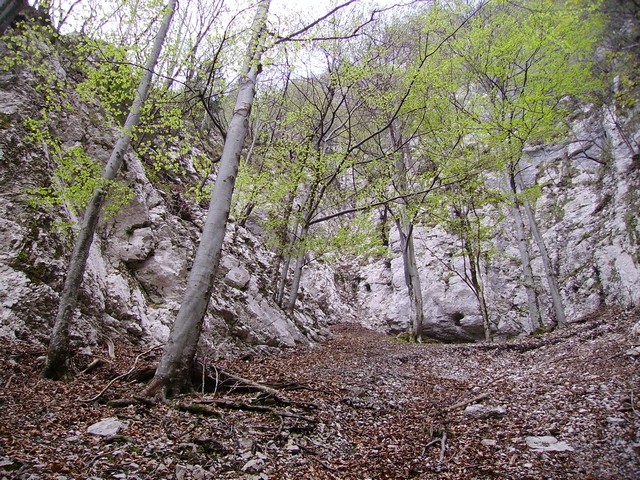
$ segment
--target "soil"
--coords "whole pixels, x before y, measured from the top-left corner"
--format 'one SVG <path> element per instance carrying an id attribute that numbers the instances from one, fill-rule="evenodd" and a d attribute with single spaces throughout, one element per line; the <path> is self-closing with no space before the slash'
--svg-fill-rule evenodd
<path id="1" fill-rule="evenodd" d="M 511 479 L 640 479 L 640 351 L 630 329 L 640 316 L 639 309 L 631 311 L 604 311 L 551 333 L 503 344 L 409 344 L 353 324 L 334 325 L 332 339 L 315 347 L 290 351 L 278 356 L 220 362 L 203 373 L 214 378 L 221 368 L 278 390 L 278 396 L 248 391 L 245 385 L 177 397 L 159 405 L 132 404 L 118 408 L 105 404 L 110 400 L 133 397 L 145 387 L 124 373 L 153 365 L 160 351 L 118 344 L 96 369 L 81 373 L 96 357 L 75 355 L 75 379 L 63 383 L 39 379 L 44 352 L 26 343 L 0 343 L 0 478 L 23 479 Z M 124 425 L 117 434 L 105 437 L 87 433 L 89 425 L 114 416 Z M 527 445 L 527 436 L 557 438 L 556 450 L 538 451 Z M 99 399 L 91 400 L 109 386 Z"/>

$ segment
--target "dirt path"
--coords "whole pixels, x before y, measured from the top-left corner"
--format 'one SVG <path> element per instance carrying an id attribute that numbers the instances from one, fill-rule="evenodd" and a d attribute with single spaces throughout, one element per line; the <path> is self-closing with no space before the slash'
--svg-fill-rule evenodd
<path id="1" fill-rule="evenodd" d="M 633 345 L 628 333 L 638 311 L 594 317 L 565 330 L 522 342 L 502 345 L 409 345 L 353 325 L 335 326 L 333 340 L 315 348 L 247 362 L 224 362 L 222 367 L 253 380 L 277 387 L 286 405 L 241 389 L 179 398 L 167 405 L 114 408 L 99 403 L 78 401 L 95 395 L 112 378 L 128 370 L 136 353 L 119 346 L 116 358 L 92 376 L 85 374 L 65 384 L 37 380 L 39 352 L 21 344 L 1 344 L 0 405 L 3 419 L 0 429 L 0 477 L 27 479 L 69 478 L 290 479 L 633 479 L 640 478 L 640 358 L 625 354 Z M 116 417 L 126 425 L 115 437 L 105 438 L 85 433 L 88 426 L 106 417 Z M 557 451 L 534 451 L 526 444 L 526 437 L 555 437 Z M 140 390 L 139 384 L 117 382 L 106 394 L 107 399 L 128 396 Z M 217 415 L 196 415 L 178 409 L 194 403 Z M 212 404 L 226 399 L 227 405 Z"/>

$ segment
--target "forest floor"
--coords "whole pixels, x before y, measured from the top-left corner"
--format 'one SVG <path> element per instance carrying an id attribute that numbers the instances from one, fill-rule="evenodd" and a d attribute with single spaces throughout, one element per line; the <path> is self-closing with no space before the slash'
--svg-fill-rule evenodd
<path id="1" fill-rule="evenodd" d="M 38 378 L 44 352 L 22 343 L 0 343 L 0 478 L 31 479 L 392 479 L 640 479 L 640 355 L 630 330 L 640 311 L 603 312 L 542 336 L 506 344 L 408 344 L 355 325 L 334 325 L 332 339 L 315 347 L 248 361 L 224 361 L 217 367 L 279 390 L 276 398 L 240 388 L 179 397 L 161 405 L 134 404 L 116 409 L 105 404 L 105 400 L 135 396 L 144 386 L 124 376 L 111 384 L 98 401 L 90 401 L 113 379 L 130 371 L 133 365 L 151 364 L 158 354 L 116 344 L 115 358 L 106 357 L 103 365 L 68 382 L 50 382 Z M 104 437 L 86 432 L 89 426 L 111 416 L 123 424 L 118 434 Z M 75 367 L 79 373 L 94 358 L 77 356 Z M 537 450 L 530 437 L 548 437 Z"/>

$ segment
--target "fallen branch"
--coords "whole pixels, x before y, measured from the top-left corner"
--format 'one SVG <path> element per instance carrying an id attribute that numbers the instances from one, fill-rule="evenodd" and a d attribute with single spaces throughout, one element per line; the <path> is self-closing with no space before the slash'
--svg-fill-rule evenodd
<path id="1" fill-rule="evenodd" d="M 139 359 L 152 351 L 162 347 L 162 345 L 157 345 L 139 354 L 135 359 L 131 368 L 125 373 L 118 376 L 113 379 L 96 395 L 88 399 L 81 399 L 78 401 L 85 403 L 89 403 L 93 402 L 97 400 L 118 380 L 127 376 L 133 372 Z"/>
<path id="2" fill-rule="evenodd" d="M 261 392 L 269 396 L 271 396 L 278 401 L 282 401 L 285 403 L 279 396 L 278 390 L 245 378 L 236 375 L 227 371 L 220 369 L 216 369 L 217 377 L 220 384 L 231 390 L 238 389 L 248 389 L 251 391 Z"/>
<path id="3" fill-rule="evenodd" d="M 103 365 L 106 361 L 101 358 L 97 358 L 91 362 L 85 369 L 80 372 L 80 374 L 83 374 L 88 373 Z"/>
<path id="4" fill-rule="evenodd" d="M 115 408 L 123 408 L 131 405 L 135 405 L 139 403 L 138 399 L 132 398 L 119 398 L 121 399 L 117 399 L 111 400 L 107 402 L 107 406 Z"/>
<path id="5" fill-rule="evenodd" d="M 220 412 L 213 408 L 208 405 L 192 403 L 179 403 L 177 406 L 179 410 L 184 411 L 190 413 L 220 418 L 221 416 Z"/>
<path id="6" fill-rule="evenodd" d="M 217 399 L 208 399 L 206 400 L 200 400 L 196 402 L 193 402 L 189 405 L 200 405 L 208 407 L 210 405 L 215 405 L 215 407 L 235 410 L 252 411 L 262 413 L 278 413 L 271 407 L 260 405 L 254 405 L 244 402 L 234 402 L 229 400 Z"/>
<path id="7" fill-rule="evenodd" d="M 455 410 L 461 408 L 489 397 L 489 393 L 486 393 L 486 392 L 471 398 L 467 400 L 461 401 L 453 405 L 446 408 L 445 410 L 448 411 Z"/>
<path id="8" fill-rule="evenodd" d="M 446 445 L 447 435 L 444 431 L 440 440 L 441 446 L 441 450 L 439 459 L 439 463 L 443 463 L 446 449 Z"/>
<path id="9" fill-rule="evenodd" d="M 423 455 L 425 454 L 427 449 L 432 446 L 441 442 L 441 439 L 439 438 L 435 438 L 437 439 L 432 440 L 424 446 L 421 456 L 425 456 Z"/>

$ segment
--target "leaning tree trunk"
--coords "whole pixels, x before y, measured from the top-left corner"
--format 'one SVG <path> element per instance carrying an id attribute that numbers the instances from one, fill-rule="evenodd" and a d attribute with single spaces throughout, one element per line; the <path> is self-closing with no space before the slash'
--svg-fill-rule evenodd
<path id="1" fill-rule="evenodd" d="M 190 371 L 192 367 L 205 313 L 210 299 L 215 274 L 218 267 L 236 179 L 241 151 L 248 131 L 248 120 L 255 95 L 255 87 L 260 68 L 260 59 L 263 52 L 267 18 L 270 0 L 262 0 L 259 4 L 252 26 L 252 37 L 239 83 L 236 103 L 225 141 L 218 174 L 211 196 L 210 204 L 201 239 L 189 277 L 185 294 L 154 377 L 144 393 L 147 396 L 164 396 L 191 388 Z"/>
<path id="2" fill-rule="evenodd" d="M 138 125 L 142 109 L 148 95 L 155 66 L 159 58 L 176 6 L 176 0 L 170 0 L 144 69 L 137 93 L 118 140 L 103 173 L 103 182 L 95 191 L 84 213 L 82 224 L 75 242 L 58 308 L 55 322 L 49 345 L 46 363 L 42 373 L 45 378 L 60 379 L 68 376 L 68 365 L 70 349 L 69 342 L 69 332 L 77 302 L 79 292 L 91 246 L 108 189 L 108 182 L 114 179 L 120 168 L 124 157 L 129 147 L 133 129 Z"/>
<path id="3" fill-rule="evenodd" d="M 518 200 L 516 196 L 516 192 L 513 174 L 509 173 L 508 181 L 514 204 L 510 207 L 516 230 L 517 242 L 523 268 L 524 285 L 526 290 L 528 303 L 529 324 L 526 332 L 531 333 L 543 325 L 542 324 L 536 291 L 529 250 L 528 243 L 525 233 L 525 224 L 520 209 Z"/>
<path id="4" fill-rule="evenodd" d="M 557 323 L 562 326 L 567 324 L 562 300 L 559 289 L 556 275 L 552 266 L 546 245 L 540 231 L 533 211 L 530 204 L 526 201 L 523 201 L 523 206 L 533 236 L 539 249 L 551 297 Z M 524 191 L 524 182 L 519 174 L 515 174 L 515 182 L 517 187 L 520 191 Z"/>

